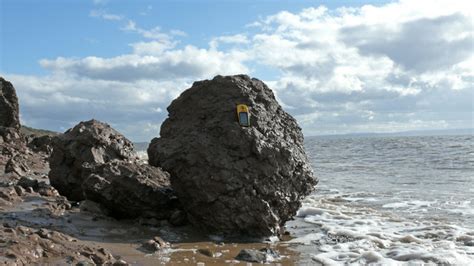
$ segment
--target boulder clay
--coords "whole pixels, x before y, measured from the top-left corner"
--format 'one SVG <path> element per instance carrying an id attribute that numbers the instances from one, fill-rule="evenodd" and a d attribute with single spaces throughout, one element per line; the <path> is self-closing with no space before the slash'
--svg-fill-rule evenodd
<path id="1" fill-rule="evenodd" d="M 191 223 L 208 231 L 228 235 L 246 235 L 254 237 L 263 237 L 278 234 L 282 225 L 294 216 L 300 205 L 300 200 L 312 192 L 317 181 L 313 174 L 303 147 L 303 134 L 295 119 L 282 109 L 271 90 L 262 81 L 243 75 L 234 76 L 217 76 L 213 79 L 195 82 L 192 87 L 183 92 L 168 108 L 169 116 L 162 125 L 159 138 L 154 138 L 148 148 L 149 161 L 150 165 L 161 167 L 171 174 L 171 184 L 183 206 Z M 248 105 L 250 115 L 250 126 L 244 127 L 238 123 L 236 108 L 240 104 Z"/>

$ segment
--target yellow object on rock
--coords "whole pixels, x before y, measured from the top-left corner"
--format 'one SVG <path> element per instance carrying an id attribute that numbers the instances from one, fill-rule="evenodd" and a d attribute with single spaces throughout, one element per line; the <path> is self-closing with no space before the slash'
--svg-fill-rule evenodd
<path id="1" fill-rule="evenodd" d="M 237 113 L 238 121 L 241 126 L 246 126 L 246 127 L 250 126 L 250 115 L 248 106 L 244 104 L 238 104 L 237 107 Z"/>

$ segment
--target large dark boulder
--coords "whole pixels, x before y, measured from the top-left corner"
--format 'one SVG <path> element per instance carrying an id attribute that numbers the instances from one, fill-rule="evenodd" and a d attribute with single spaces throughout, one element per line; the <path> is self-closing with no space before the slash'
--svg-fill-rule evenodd
<path id="1" fill-rule="evenodd" d="M 136 159 L 136 155 L 133 149 L 133 143 L 107 124 L 96 120 L 89 120 L 91 121 L 81 122 L 73 128 L 58 136 L 53 138 L 52 145 L 53 151 L 49 159 L 50 165 L 49 179 L 52 185 L 58 190 L 60 194 L 65 196 L 70 200 L 78 201 L 85 199 L 83 193 L 81 185 L 83 181 L 82 171 L 84 163 L 95 164 L 100 164 L 115 160 L 132 160 Z"/>
<path id="2" fill-rule="evenodd" d="M 107 163 L 94 165 L 87 167 L 83 172 L 83 179 L 82 188 L 87 199 L 97 202 L 107 209 L 110 215 L 119 218 L 151 217 L 159 219 L 168 219 L 178 206 L 178 201 L 173 191 L 170 186 L 169 174 L 158 168 L 144 164 L 142 165 L 132 162 L 120 161 L 116 160 Z"/>
<path id="3" fill-rule="evenodd" d="M 300 205 L 300 200 L 312 191 L 317 182 L 313 174 L 303 147 L 303 135 L 294 118 L 284 111 L 276 100 L 273 93 L 262 81 L 243 75 L 236 76 L 218 76 L 211 80 L 195 82 L 192 87 L 181 94 L 168 108 L 169 116 L 161 126 L 160 138 L 153 139 L 148 149 L 149 164 L 160 167 L 171 173 L 171 183 L 188 215 L 189 220 L 194 224 L 215 233 L 234 234 L 256 236 L 268 236 L 278 233 L 281 226 L 295 214 Z M 249 127 L 241 127 L 237 121 L 236 104 L 245 104 L 249 106 L 251 114 Z"/>

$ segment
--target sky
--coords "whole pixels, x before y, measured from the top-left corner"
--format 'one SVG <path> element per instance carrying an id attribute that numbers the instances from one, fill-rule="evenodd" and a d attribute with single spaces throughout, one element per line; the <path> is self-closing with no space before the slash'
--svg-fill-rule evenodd
<path id="1" fill-rule="evenodd" d="M 283 108 L 296 118 L 306 136 L 353 133 L 468 128 L 474 128 L 474 13 L 474 1 L 347 1 L 193 0 L 162 1 L 86 0 L 0 0 L 0 75 L 14 84 L 20 101 L 21 122 L 28 126 L 63 132 L 79 122 L 93 118 L 106 122 L 134 141 L 148 141 L 159 134 L 160 125 L 167 116 L 167 106 L 196 80 L 211 79 L 216 75 L 246 74 L 262 80 L 272 89 Z"/>

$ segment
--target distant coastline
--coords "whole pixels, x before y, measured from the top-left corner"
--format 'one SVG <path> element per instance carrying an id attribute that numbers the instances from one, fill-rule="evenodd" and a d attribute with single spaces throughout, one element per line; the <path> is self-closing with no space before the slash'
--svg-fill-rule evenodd
<path id="1" fill-rule="evenodd" d="M 436 136 L 459 135 L 474 135 L 474 128 L 464 128 L 462 129 L 449 129 L 427 130 L 418 130 L 406 131 L 394 132 L 374 133 L 370 132 L 352 133 L 340 134 L 310 135 L 304 136 L 307 138 L 347 138 L 370 137 L 389 137 L 412 136 Z"/>

